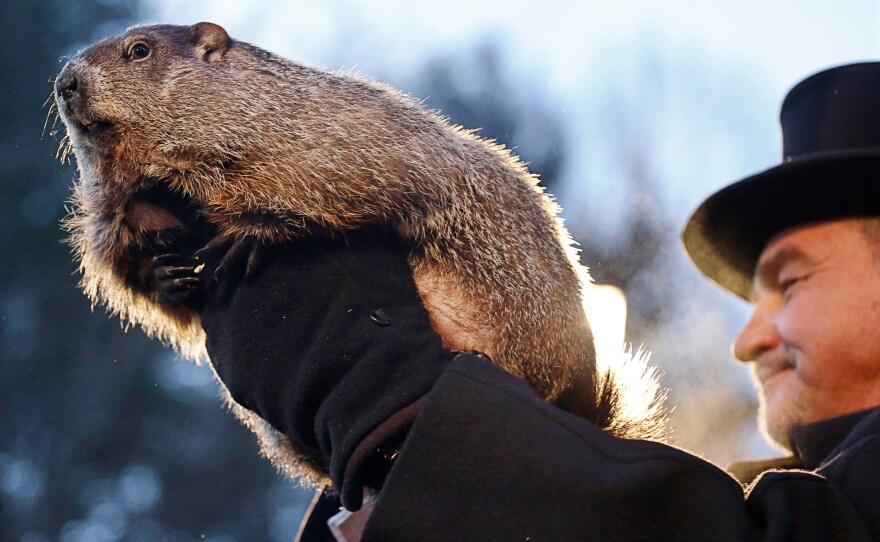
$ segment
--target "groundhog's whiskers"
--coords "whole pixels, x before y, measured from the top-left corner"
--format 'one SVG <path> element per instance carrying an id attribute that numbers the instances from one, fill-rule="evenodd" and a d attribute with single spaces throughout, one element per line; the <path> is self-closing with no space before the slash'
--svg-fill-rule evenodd
<path id="1" fill-rule="evenodd" d="M 57 105 L 55 101 L 55 94 L 53 90 L 49 95 L 42 105 L 44 107 L 48 105 L 48 109 L 47 114 L 41 134 L 41 140 L 45 135 L 48 127 L 50 131 L 50 135 L 54 135 L 54 131 L 57 126 L 60 119 L 58 112 Z M 54 117 L 50 128 L 49 126 L 49 119 L 54 114 Z M 54 80 L 51 81 L 54 86 Z"/>

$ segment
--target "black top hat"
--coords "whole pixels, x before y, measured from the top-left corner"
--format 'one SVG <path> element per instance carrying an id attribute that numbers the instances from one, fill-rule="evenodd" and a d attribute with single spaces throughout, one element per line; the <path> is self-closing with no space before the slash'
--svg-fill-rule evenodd
<path id="1" fill-rule="evenodd" d="M 783 163 L 726 187 L 711 196 L 698 207 L 685 226 L 682 237 L 688 255 L 702 272 L 723 287 L 746 299 L 750 297 L 754 270 L 761 251 L 774 236 L 794 226 L 839 218 L 880 215 L 880 62 L 845 65 L 820 72 L 802 81 L 789 92 L 782 105 L 780 118 L 783 136 Z"/>

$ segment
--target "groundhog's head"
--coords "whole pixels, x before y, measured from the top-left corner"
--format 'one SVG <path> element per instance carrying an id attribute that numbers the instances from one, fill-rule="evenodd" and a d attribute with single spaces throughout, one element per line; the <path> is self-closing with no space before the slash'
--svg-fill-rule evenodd
<path id="1" fill-rule="evenodd" d="M 248 83 L 248 72 L 272 70 L 273 60 L 270 55 L 255 63 L 253 47 L 233 41 L 222 27 L 210 23 L 201 23 L 191 26 L 154 25 L 129 28 L 123 35 L 106 39 L 83 50 L 70 60 L 56 79 L 55 92 L 58 111 L 65 124 L 81 172 L 83 184 L 98 183 L 129 193 L 156 179 L 167 179 L 197 167 L 203 172 L 213 168 L 220 172 L 242 155 L 253 136 L 267 125 L 266 117 L 279 112 L 253 106 L 260 92 Z"/>

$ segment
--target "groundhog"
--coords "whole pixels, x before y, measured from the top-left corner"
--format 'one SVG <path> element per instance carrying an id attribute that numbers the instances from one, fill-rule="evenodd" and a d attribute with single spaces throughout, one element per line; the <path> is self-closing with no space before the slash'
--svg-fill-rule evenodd
<path id="1" fill-rule="evenodd" d="M 316 234 L 340 233 L 383 224 L 413 243 L 410 266 L 432 322 L 448 349 L 484 351 L 496 364 L 528 382 L 539 395 L 622 437 L 655 436 L 658 427 L 652 383 L 643 381 L 628 400 L 614 366 L 599 368 L 582 297 L 590 280 L 558 215 L 560 209 L 522 162 L 503 147 L 449 122 L 393 88 L 347 74 L 333 73 L 296 63 L 230 37 L 223 28 L 208 22 L 190 26 L 138 26 L 86 48 L 69 61 L 55 81 L 56 105 L 68 132 L 62 151 L 72 148 L 80 171 L 66 225 L 83 276 L 81 285 L 91 299 L 196 359 L 204 355 L 204 338 L 196 312 L 179 303 L 168 303 L 140 281 L 158 231 L 191 231 L 185 214 L 197 216 L 207 232 L 272 244 Z M 232 407 L 261 437 L 265 452 L 290 473 L 321 480 L 321 466 L 283 450 L 288 442 L 242 408 Z"/>

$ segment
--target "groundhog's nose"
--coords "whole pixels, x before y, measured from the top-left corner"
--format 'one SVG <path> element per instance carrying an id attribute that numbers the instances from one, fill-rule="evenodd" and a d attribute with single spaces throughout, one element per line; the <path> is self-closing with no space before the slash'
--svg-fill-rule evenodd
<path id="1" fill-rule="evenodd" d="M 55 81 L 55 89 L 59 100 L 64 101 L 70 100 L 77 92 L 79 87 L 79 79 L 74 71 L 67 68 L 65 68 Z"/>

